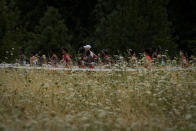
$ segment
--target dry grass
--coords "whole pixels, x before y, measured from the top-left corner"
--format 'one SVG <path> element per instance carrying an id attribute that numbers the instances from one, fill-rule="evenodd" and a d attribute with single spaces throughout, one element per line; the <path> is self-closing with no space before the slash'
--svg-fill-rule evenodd
<path id="1" fill-rule="evenodd" d="M 7 130 L 11 129 L 18 130 L 196 130 L 196 83 L 196 71 L 156 71 L 150 72 L 146 71 L 136 72 L 72 72 L 61 72 L 37 70 L 30 70 L 0 69 L 0 130 Z"/>

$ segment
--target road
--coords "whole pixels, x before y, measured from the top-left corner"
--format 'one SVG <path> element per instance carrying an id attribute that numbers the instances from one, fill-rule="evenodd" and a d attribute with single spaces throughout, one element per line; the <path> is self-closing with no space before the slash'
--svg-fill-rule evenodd
<path id="1" fill-rule="evenodd" d="M 54 70 L 61 71 L 59 70 L 64 71 L 130 71 L 135 72 L 140 70 L 144 70 L 146 69 L 142 67 L 136 68 L 131 68 L 127 67 L 123 69 L 121 69 L 113 67 L 109 69 L 105 68 L 103 67 L 105 66 L 97 66 L 93 69 L 87 68 L 83 69 L 78 67 L 79 66 L 74 66 L 71 68 L 65 68 L 61 65 L 60 65 L 57 67 L 52 67 L 51 65 L 47 65 L 43 67 L 34 66 L 34 67 L 27 65 L 29 64 L 22 66 L 15 64 L 0 64 L 0 68 L 10 68 L 19 69 L 34 70 L 32 69 L 41 70 Z M 152 68 L 152 70 L 177 70 L 175 71 L 182 70 L 196 70 L 196 67 L 183 68 L 179 67 L 171 67 L 167 66 L 167 67 L 161 69 L 159 68 Z"/>

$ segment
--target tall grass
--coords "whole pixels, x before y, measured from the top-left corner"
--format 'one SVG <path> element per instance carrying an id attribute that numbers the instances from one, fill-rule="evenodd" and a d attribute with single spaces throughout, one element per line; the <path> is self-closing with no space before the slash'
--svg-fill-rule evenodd
<path id="1" fill-rule="evenodd" d="M 121 71 L 103 72 L 96 72 L 70 71 L 62 72 L 38 70 L 30 70 L 0 69 L 0 130 L 85 130 L 167 130 L 196 130 L 196 71 L 155 71 L 125 72 Z"/>

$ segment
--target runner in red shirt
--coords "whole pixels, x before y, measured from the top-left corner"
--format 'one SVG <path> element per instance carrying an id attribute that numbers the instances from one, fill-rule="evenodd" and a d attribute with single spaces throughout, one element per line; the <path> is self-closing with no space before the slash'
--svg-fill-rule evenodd
<path id="1" fill-rule="evenodd" d="M 70 55 L 66 52 L 68 52 L 66 48 L 62 48 L 63 60 L 62 61 L 64 66 L 69 67 L 72 65 L 72 61 Z"/>
<path id="2" fill-rule="evenodd" d="M 144 63 L 144 67 L 150 69 L 151 67 L 151 57 L 149 55 L 149 51 L 147 50 L 145 50 L 144 53 L 145 58 Z"/>
<path id="3" fill-rule="evenodd" d="M 186 57 L 185 56 L 184 52 L 182 51 L 180 51 L 181 62 L 181 66 L 184 67 L 188 67 L 188 61 Z"/>

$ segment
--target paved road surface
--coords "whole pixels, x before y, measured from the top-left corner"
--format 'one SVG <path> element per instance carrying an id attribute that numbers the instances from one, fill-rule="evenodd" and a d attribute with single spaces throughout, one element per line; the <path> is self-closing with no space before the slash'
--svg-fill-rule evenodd
<path id="1" fill-rule="evenodd" d="M 41 70 L 39 69 L 46 70 L 60 70 L 64 71 L 68 70 L 73 71 L 134 71 L 132 72 L 136 71 L 144 69 L 145 68 L 140 67 L 142 68 L 132 69 L 134 68 L 128 68 L 128 67 L 125 69 L 120 69 L 113 67 L 110 69 L 106 69 L 102 66 L 97 66 L 93 69 L 87 68 L 83 69 L 78 67 L 79 66 L 74 66 L 71 68 L 65 68 L 61 65 L 60 65 L 57 67 L 56 68 L 51 66 L 52 65 L 47 65 L 44 67 L 38 67 L 34 66 L 34 67 L 27 65 L 29 64 L 22 66 L 15 64 L 0 64 L 0 68 L 8 68 L 23 69 L 31 70 L 34 69 Z M 177 70 L 175 71 L 182 70 L 196 70 L 196 67 L 183 68 L 179 67 L 168 67 L 170 66 L 167 67 L 163 69 L 152 69 L 155 70 Z"/>

